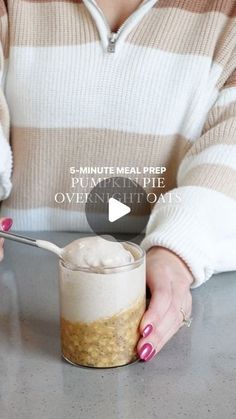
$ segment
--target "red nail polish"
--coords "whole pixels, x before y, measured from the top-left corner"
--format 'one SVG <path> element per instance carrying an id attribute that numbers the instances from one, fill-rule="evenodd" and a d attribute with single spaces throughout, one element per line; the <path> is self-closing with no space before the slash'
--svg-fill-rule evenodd
<path id="1" fill-rule="evenodd" d="M 153 350 L 153 348 L 152 344 L 148 343 L 145 343 L 141 348 L 139 352 L 139 355 L 140 359 L 144 359 L 143 360 L 149 356 Z"/>
<path id="2" fill-rule="evenodd" d="M 142 335 L 144 338 L 148 336 L 153 330 L 153 326 L 152 324 L 148 324 L 144 329 L 142 333 Z"/>
<path id="3" fill-rule="evenodd" d="M 144 360 L 145 362 L 149 361 L 154 357 L 156 353 L 156 349 L 152 349 L 154 350 L 148 355 L 150 356 L 147 356 Z"/>
<path id="4" fill-rule="evenodd" d="M 4 219 L 1 223 L 1 227 L 3 231 L 8 231 L 11 227 L 13 223 L 13 220 L 11 218 L 8 218 Z"/>

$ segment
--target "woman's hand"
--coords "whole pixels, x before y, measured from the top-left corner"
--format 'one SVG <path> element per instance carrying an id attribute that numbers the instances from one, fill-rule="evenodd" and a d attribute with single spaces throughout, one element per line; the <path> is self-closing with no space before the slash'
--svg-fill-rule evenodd
<path id="1" fill-rule="evenodd" d="M 0 218 L 0 230 L 7 231 L 11 228 L 13 221 L 11 218 Z M 0 263 L 3 260 L 4 256 L 4 238 L 0 237 Z"/>
<path id="2" fill-rule="evenodd" d="M 163 247 L 155 246 L 150 249 L 147 253 L 147 284 L 151 293 L 151 298 L 149 306 L 147 310 L 144 314 L 140 324 L 140 330 L 142 337 L 138 343 L 137 349 L 140 358 L 145 361 L 149 360 L 160 351 L 167 342 L 179 329 L 183 324 L 183 315 L 180 310 L 182 307 L 188 317 L 190 316 L 192 307 L 192 298 L 190 290 L 190 286 L 194 279 L 186 264 L 173 252 Z"/>

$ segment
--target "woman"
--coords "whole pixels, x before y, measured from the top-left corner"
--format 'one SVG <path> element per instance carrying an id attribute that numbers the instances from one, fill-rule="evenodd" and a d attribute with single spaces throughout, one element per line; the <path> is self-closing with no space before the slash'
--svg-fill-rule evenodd
<path id="1" fill-rule="evenodd" d="M 1 75 L 2 79 L 0 161 L 1 220 L 6 229 L 12 226 L 9 217 L 13 219 L 15 230 L 65 230 L 86 231 L 87 227 L 82 207 L 64 202 L 61 207 L 54 200 L 55 193 L 70 190 L 69 166 L 167 166 L 167 180 L 165 192 L 177 192 L 181 202 L 158 201 L 153 208 L 142 245 L 147 250 L 147 283 L 151 292 L 151 300 L 140 326 L 141 338 L 138 345 L 139 357 L 146 361 L 152 359 L 191 315 L 191 290 L 208 280 L 214 273 L 236 269 L 234 250 L 236 246 L 235 162 L 236 116 L 236 0 L 211 0 L 196 2 L 189 0 L 132 0 L 128 1 L 94 0 L 75 1 L 1 0 Z"/>

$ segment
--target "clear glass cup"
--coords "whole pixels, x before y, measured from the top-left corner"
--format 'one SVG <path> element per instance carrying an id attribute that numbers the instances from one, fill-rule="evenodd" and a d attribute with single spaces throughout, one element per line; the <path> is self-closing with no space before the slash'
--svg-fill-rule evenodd
<path id="1" fill-rule="evenodd" d="M 81 267 L 75 270 L 66 267 L 63 261 L 59 260 L 60 319 L 61 343 L 62 356 L 67 361 L 75 365 L 100 368 L 110 368 L 129 364 L 138 360 L 136 348 L 140 336 L 139 325 L 146 308 L 146 256 L 144 251 L 136 244 L 129 242 L 122 242 L 123 246 L 133 254 L 135 261 L 128 264 L 120 266 L 105 268 L 99 272 L 92 268 L 85 268 Z"/>

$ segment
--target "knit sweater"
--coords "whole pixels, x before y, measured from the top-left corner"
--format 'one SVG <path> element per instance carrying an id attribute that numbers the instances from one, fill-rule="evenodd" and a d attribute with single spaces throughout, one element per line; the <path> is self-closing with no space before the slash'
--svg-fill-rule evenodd
<path id="1" fill-rule="evenodd" d="M 90 231 L 84 212 L 84 203 L 67 200 L 59 203 L 55 201 L 55 194 L 72 192 L 70 167 L 166 167 L 165 189 L 159 190 L 164 198 L 170 192 L 178 194 L 178 202 L 162 199 L 155 203 L 141 244 L 146 251 L 155 244 L 171 249 L 187 263 L 195 278 L 193 289 L 209 279 L 214 273 L 236 269 L 236 143 L 236 0 L 144 0 L 120 28 L 117 34 L 112 34 L 104 14 L 94 0 L 0 0 L 0 67 L 1 73 L 0 108 L 0 186 L 1 216 L 14 218 L 13 230 L 41 230 Z M 79 185 L 75 191 L 81 192 Z"/>

